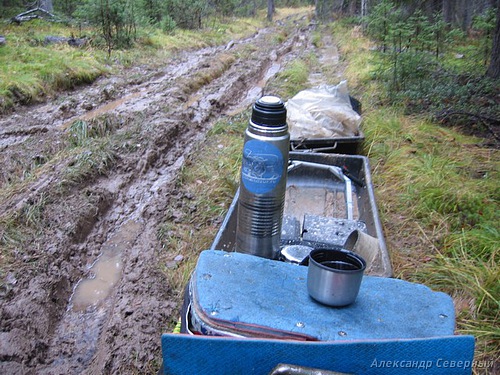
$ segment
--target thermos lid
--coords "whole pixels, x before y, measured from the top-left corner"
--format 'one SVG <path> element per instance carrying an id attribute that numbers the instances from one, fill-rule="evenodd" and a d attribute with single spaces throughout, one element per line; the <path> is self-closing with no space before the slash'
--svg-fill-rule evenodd
<path id="1" fill-rule="evenodd" d="M 255 124 L 260 125 L 280 127 L 286 124 L 286 110 L 285 106 L 283 102 L 279 97 L 273 96 L 263 96 L 254 103 L 251 120 Z"/>

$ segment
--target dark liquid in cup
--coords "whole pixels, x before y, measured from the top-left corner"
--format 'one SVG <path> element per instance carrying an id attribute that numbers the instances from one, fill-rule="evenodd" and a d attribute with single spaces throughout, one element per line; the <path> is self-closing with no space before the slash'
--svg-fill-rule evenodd
<path id="1" fill-rule="evenodd" d="M 350 270 L 354 271 L 355 270 L 359 270 L 360 268 L 358 265 L 343 261 L 323 261 L 325 262 L 321 262 L 321 264 L 332 269 L 341 270 Z"/>

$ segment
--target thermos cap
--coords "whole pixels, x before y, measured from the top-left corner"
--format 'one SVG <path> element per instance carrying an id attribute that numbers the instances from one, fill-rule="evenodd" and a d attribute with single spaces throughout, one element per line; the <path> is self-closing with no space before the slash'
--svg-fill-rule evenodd
<path id="1" fill-rule="evenodd" d="M 283 102 L 279 97 L 273 96 L 263 96 L 254 103 L 251 120 L 254 124 L 268 126 L 276 127 L 280 127 L 286 124 L 286 110 L 285 106 Z"/>

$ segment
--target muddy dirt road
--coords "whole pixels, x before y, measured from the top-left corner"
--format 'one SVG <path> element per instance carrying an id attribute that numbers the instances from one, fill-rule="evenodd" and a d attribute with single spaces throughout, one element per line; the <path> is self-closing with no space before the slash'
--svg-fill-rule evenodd
<path id="1" fill-rule="evenodd" d="M 19 108 L 11 115 L 0 117 L 0 185 L 5 193 L 0 198 L 0 237 L 2 270 L 0 288 L 0 374 L 105 374 L 156 373 L 161 362 L 160 335 L 177 320 L 179 307 L 172 296 L 179 293 L 170 287 L 158 267 L 159 242 L 157 232 L 167 209 L 178 201 L 180 193 L 175 188 L 176 177 L 185 159 L 217 118 L 245 108 L 261 95 L 267 80 L 280 71 L 287 62 L 315 49 L 311 42 L 312 25 L 308 17 L 300 17 L 262 30 L 251 37 L 226 45 L 179 53 L 166 61 L 161 69 L 139 67 L 128 70 L 121 75 L 103 78 L 90 86 L 66 93 L 42 105 Z M 92 146 L 87 146 L 86 139 L 93 139 Z M 316 73 L 314 84 L 322 80 Z"/>

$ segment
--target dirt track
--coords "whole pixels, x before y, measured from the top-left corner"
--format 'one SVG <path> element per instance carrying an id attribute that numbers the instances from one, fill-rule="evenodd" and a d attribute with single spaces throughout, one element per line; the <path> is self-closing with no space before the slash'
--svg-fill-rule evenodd
<path id="1" fill-rule="evenodd" d="M 284 33 L 284 24 L 262 30 L 250 38 L 226 45 L 179 53 L 164 64 L 160 71 L 138 66 L 118 76 L 104 78 L 92 85 L 64 95 L 45 104 L 27 108 L 18 108 L 14 114 L 0 118 L 0 185 L 7 186 L 13 179 L 24 181 L 0 199 L 0 212 L 4 220 L 24 220 L 36 235 L 36 242 L 21 242 L 10 257 L 2 250 L 1 264 L 10 264 L 1 276 L 0 293 L 0 374 L 81 374 L 154 373 L 161 362 L 160 334 L 177 319 L 178 309 L 171 289 L 158 268 L 158 225 L 164 220 L 167 208 L 176 203 L 180 194 L 175 187 L 176 175 L 196 143 L 201 142 L 214 120 L 224 115 L 246 107 L 261 94 L 266 81 L 289 61 L 314 48 L 311 43 L 312 27 L 307 19 L 300 19 Z M 77 119 L 89 120 L 102 115 L 109 117 L 109 131 L 120 141 L 113 145 L 111 155 L 104 155 L 102 164 L 92 165 L 93 171 L 75 180 L 69 172 L 89 153 L 75 153 L 72 157 L 60 158 L 60 151 L 67 146 L 69 127 Z M 102 278 L 104 285 L 99 298 L 92 300 L 86 294 L 84 284 L 89 283 L 91 289 L 101 288 L 91 282 Z M 0 228 L 1 244 L 16 243 L 7 228 Z M 22 172 L 34 166 L 34 172 L 27 177 Z M 211 75 L 209 82 L 202 79 L 206 73 Z M 43 202 L 42 213 L 34 210 Z M 275 38 L 276 33 L 286 37 Z"/>

